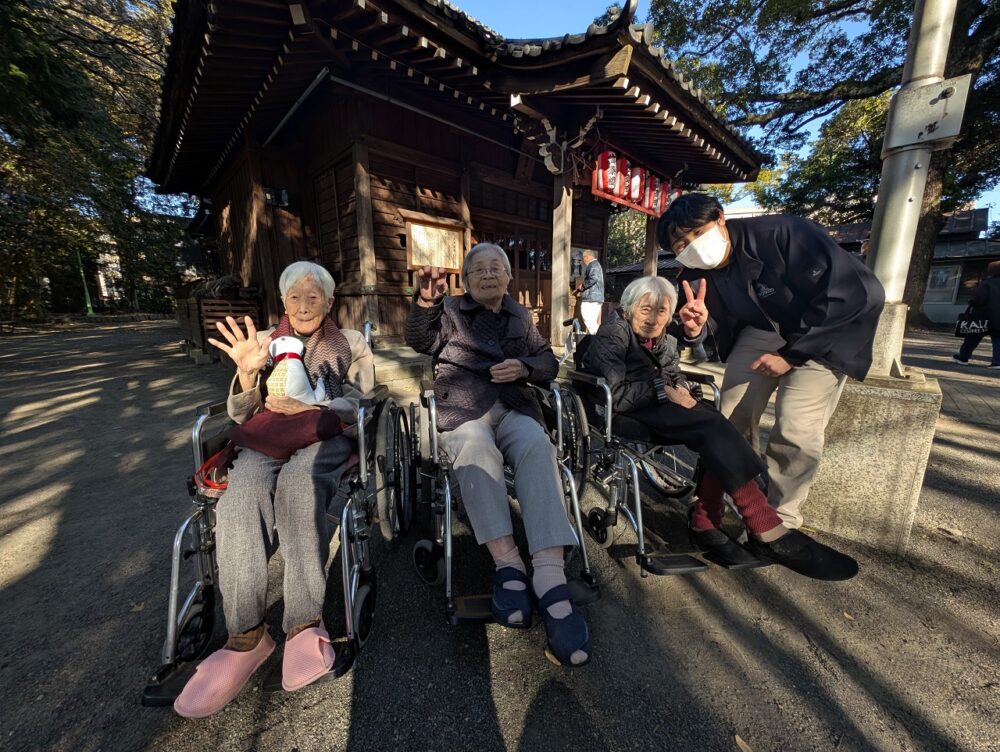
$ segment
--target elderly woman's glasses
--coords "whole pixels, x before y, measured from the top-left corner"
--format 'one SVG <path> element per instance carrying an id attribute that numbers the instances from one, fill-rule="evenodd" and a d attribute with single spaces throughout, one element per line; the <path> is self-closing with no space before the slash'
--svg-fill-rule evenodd
<path id="1" fill-rule="evenodd" d="M 473 269 L 468 272 L 468 277 L 473 278 L 481 279 L 488 276 L 496 278 L 506 274 L 506 270 L 502 267 L 492 267 L 488 268 L 481 268 Z"/>

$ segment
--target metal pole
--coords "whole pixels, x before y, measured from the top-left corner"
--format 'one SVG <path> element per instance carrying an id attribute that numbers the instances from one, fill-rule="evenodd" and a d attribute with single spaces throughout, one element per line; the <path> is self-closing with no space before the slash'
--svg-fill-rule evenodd
<path id="1" fill-rule="evenodd" d="M 87 284 L 82 258 L 78 248 L 77 247 L 76 252 L 83 288 L 86 312 L 87 316 L 93 316 L 94 314 Z"/>
<path id="2" fill-rule="evenodd" d="M 902 303 L 907 275 L 915 241 L 932 150 L 932 144 L 920 143 L 883 151 L 883 163 L 870 243 L 869 265 L 885 287 L 886 307 L 875 343 L 876 350 L 872 373 L 884 375 L 893 372 L 892 365 L 900 357 L 905 326 L 905 307 Z M 892 143 L 894 134 L 902 130 L 901 119 L 895 117 L 902 95 L 912 89 L 943 81 L 957 0 L 915 0 L 914 15 L 900 90 L 893 98 L 885 139 L 886 144 Z"/>

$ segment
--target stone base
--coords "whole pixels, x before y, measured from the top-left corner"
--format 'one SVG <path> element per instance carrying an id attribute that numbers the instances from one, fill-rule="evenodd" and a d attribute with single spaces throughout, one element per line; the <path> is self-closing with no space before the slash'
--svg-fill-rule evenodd
<path id="1" fill-rule="evenodd" d="M 894 367 L 901 361 L 908 309 L 907 305 L 903 303 L 887 303 L 884 307 L 878 323 L 873 346 L 873 361 L 868 374 L 874 377 L 885 377 L 891 375 L 900 375 L 893 372 Z"/>
<path id="2" fill-rule="evenodd" d="M 933 440 L 942 397 L 937 381 L 923 378 L 921 373 L 907 369 L 908 380 L 871 376 L 863 383 L 848 380 L 839 404 L 826 430 L 826 445 L 820 470 L 803 510 L 808 526 L 897 553 L 903 553 L 907 545 Z"/>
<path id="3" fill-rule="evenodd" d="M 379 343 L 374 351 L 376 383 L 388 385 L 392 394 L 398 398 L 418 392 L 421 380 L 432 380 L 431 357 L 416 353 L 406 345 L 387 345 Z"/>

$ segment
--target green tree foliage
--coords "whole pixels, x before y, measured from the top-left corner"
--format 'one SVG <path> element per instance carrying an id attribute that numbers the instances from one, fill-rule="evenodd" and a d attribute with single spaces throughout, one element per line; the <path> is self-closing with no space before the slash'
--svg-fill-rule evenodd
<path id="1" fill-rule="evenodd" d="M 14 0 L 0 4 L 0 268 L 4 269 L 0 306 L 22 312 L 61 302 L 53 290 L 79 278 L 78 252 L 87 270 L 95 269 L 97 253 L 113 248 L 119 256 L 125 290 L 132 306 L 162 307 L 165 289 L 177 275 L 172 261 L 180 234 L 177 224 L 164 222 L 142 194 L 141 175 L 154 130 L 169 10 L 166 0 L 82 0 Z"/>
<path id="2" fill-rule="evenodd" d="M 847 102 L 842 109 L 823 124 L 807 155 L 803 157 L 791 152 L 783 154 L 776 168 L 763 171 L 757 182 L 748 186 L 748 190 L 761 207 L 811 217 L 828 226 L 839 224 L 871 221 L 881 168 L 880 152 L 888 114 L 889 94 L 868 99 Z"/>
<path id="3" fill-rule="evenodd" d="M 886 96 L 899 85 L 913 11 L 913 0 L 651 0 L 650 17 L 669 56 L 702 88 L 729 124 L 745 130 L 771 162 L 780 179 L 753 190 L 765 206 L 810 215 L 831 223 L 871 219 L 879 173 Z M 935 238 L 944 220 L 942 215 L 1000 183 L 1000 30 L 1000 4 L 993 0 L 958 0 L 945 76 L 971 75 L 973 83 L 964 118 L 963 133 L 951 149 L 933 156 L 906 296 L 912 310 L 919 309 Z M 810 125 L 827 118 L 807 157 L 800 159 L 793 155 L 807 144 Z"/>
<path id="4" fill-rule="evenodd" d="M 610 218 L 608 227 L 607 248 L 607 267 L 611 268 L 643 260 L 645 251 L 646 223 L 646 215 L 637 211 L 623 208 L 623 210 L 614 212 Z"/>

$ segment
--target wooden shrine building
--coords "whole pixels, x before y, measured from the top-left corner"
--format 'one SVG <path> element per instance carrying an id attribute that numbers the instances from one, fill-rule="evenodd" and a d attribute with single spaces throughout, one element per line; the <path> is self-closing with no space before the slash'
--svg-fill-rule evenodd
<path id="1" fill-rule="evenodd" d="M 409 302 L 414 265 L 429 258 L 446 258 L 453 269 L 473 241 L 493 241 L 506 248 L 515 274 L 509 291 L 535 312 L 541 332 L 561 342 L 562 322 L 573 304 L 569 283 L 574 254 L 587 247 L 603 257 L 609 213 L 617 203 L 642 204 L 642 196 L 615 197 L 625 187 L 663 190 L 646 204 L 651 217 L 662 211 L 666 194 L 684 185 L 752 181 L 759 167 L 755 152 L 724 126 L 704 99 L 651 44 L 652 28 L 632 24 L 636 0 L 609 26 L 591 25 L 585 33 L 546 40 L 507 40 L 443 0 L 177 0 L 157 135 L 148 174 L 164 193 L 185 192 L 199 196 L 215 227 L 223 270 L 262 290 L 265 310 L 273 322 L 282 309 L 277 289 L 279 271 L 295 259 L 313 259 L 327 267 L 337 282 L 337 314 L 340 324 L 357 328 L 366 317 L 375 321 L 383 338 L 399 338 Z M 599 173 L 610 155 L 611 184 L 597 190 Z"/>

